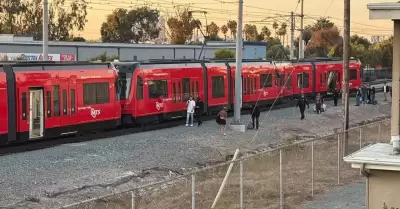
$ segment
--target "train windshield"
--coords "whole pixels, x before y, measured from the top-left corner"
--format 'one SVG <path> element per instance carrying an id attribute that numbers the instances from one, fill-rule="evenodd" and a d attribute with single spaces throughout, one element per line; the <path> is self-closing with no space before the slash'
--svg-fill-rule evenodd
<path id="1" fill-rule="evenodd" d="M 123 72 L 125 73 L 118 73 L 119 77 L 120 93 L 120 99 L 125 100 L 129 99 L 130 92 L 132 81 L 132 74 L 134 73 L 127 73 Z"/>

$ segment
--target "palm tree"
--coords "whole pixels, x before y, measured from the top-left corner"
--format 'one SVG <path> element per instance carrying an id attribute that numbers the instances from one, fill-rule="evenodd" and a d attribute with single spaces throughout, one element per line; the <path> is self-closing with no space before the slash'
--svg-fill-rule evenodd
<path id="1" fill-rule="evenodd" d="M 237 26 L 237 22 L 233 20 L 229 20 L 227 23 L 227 26 L 229 29 L 233 38 L 236 39 Z"/>
<path id="2" fill-rule="evenodd" d="M 275 20 L 272 26 L 275 31 L 275 38 L 278 34 L 277 33 L 277 30 L 279 26 L 277 22 Z"/>
<path id="3" fill-rule="evenodd" d="M 281 29 L 280 27 L 279 32 L 280 36 L 282 36 L 282 40 L 281 40 L 284 47 L 285 45 L 285 37 L 287 33 L 287 25 L 286 23 L 282 23 L 281 25 Z"/>
<path id="4" fill-rule="evenodd" d="M 226 42 L 226 38 L 227 36 L 226 35 L 229 29 L 226 25 L 224 25 L 221 27 L 221 31 L 224 35 L 225 40 Z"/>
<path id="5" fill-rule="evenodd" d="M 268 38 L 271 36 L 271 32 L 269 28 L 266 26 L 264 26 L 261 31 L 262 34 Z"/>

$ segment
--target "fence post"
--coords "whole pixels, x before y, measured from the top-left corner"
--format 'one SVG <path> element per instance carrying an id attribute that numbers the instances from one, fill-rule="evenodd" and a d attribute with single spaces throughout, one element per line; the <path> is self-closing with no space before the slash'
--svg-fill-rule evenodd
<path id="1" fill-rule="evenodd" d="M 340 183 L 340 163 L 341 151 L 340 153 L 341 149 L 340 136 L 340 134 L 337 135 L 338 140 L 337 155 L 337 181 L 339 185 Z"/>
<path id="2" fill-rule="evenodd" d="M 362 149 L 362 127 L 360 127 L 359 130 L 359 139 L 360 149 Z"/>
<path id="3" fill-rule="evenodd" d="M 382 123 L 378 122 L 378 142 L 380 142 L 381 128 L 381 124 Z"/>
<path id="4" fill-rule="evenodd" d="M 131 209 L 135 209 L 136 208 L 135 205 L 135 195 L 134 191 L 131 191 Z"/>
<path id="5" fill-rule="evenodd" d="M 312 159 L 312 164 L 311 166 L 312 168 L 311 185 L 312 183 L 311 187 L 312 197 L 314 197 L 314 145 L 315 141 L 312 141 L 312 147 L 311 151 L 312 157 L 311 155 Z"/>
<path id="6" fill-rule="evenodd" d="M 240 209 L 243 209 L 243 162 L 241 159 L 240 164 Z"/>
<path id="7" fill-rule="evenodd" d="M 280 174 L 280 209 L 283 209 L 283 175 L 282 170 L 283 172 L 282 159 L 282 147 L 279 151 L 279 156 L 280 156 L 279 160 Z"/>
<path id="8" fill-rule="evenodd" d="M 195 209 L 196 205 L 195 207 L 195 195 L 196 191 L 195 184 L 195 174 L 193 174 L 191 175 L 192 179 L 192 185 L 191 183 L 192 189 L 192 209 Z"/>

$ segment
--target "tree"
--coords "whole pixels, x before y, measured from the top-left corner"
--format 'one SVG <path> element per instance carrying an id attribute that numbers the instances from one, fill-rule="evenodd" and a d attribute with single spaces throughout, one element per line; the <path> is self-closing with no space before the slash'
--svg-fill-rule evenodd
<path id="1" fill-rule="evenodd" d="M 278 35 L 282 37 L 282 42 L 284 46 L 285 36 L 287 33 L 287 25 L 286 23 L 282 23 L 282 24 L 278 31 Z"/>
<path id="2" fill-rule="evenodd" d="M 90 58 L 89 57 L 89 61 L 99 61 L 104 62 L 109 61 L 113 61 L 117 59 L 119 59 L 118 55 L 114 55 L 108 56 L 106 51 L 104 51 L 104 52 L 94 57 Z"/>
<path id="3" fill-rule="evenodd" d="M 176 44 L 184 44 L 188 41 L 190 41 L 193 35 L 193 30 L 200 27 L 198 23 L 200 21 L 195 19 L 194 19 L 191 12 L 190 13 L 188 8 L 184 8 L 184 9 L 177 8 L 175 17 L 171 17 L 167 19 L 167 24 L 169 28 L 169 35 L 171 39 L 171 43 Z"/>
<path id="4" fill-rule="evenodd" d="M 258 33 L 256 25 L 246 24 L 245 23 L 243 31 L 245 36 L 245 40 L 252 41 L 258 40 L 257 39 Z"/>
<path id="5" fill-rule="evenodd" d="M 0 0 L 0 10 L 5 11 L 4 13 L 0 14 L 1 33 L 20 34 L 28 34 L 33 36 L 35 40 L 42 40 L 42 33 L 43 11 L 42 0 L 27 0 L 23 1 L 19 0 Z M 87 21 L 86 19 L 87 13 L 87 0 L 69 0 L 67 5 L 66 0 L 52 0 L 49 6 L 49 40 L 55 40 L 62 41 L 70 39 L 74 30 L 79 31 L 83 31 Z"/>
<path id="6" fill-rule="evenodd" d="M 212 22 L 210 24 L 206 26 L 207 35 L 208 33 L 210 37 L 218 37 L 218 32 L 219 34 L 220 29 L 217 25 L 216 23 Z"/>
<path id="7" fill-rule="evenodd" d="M 137 43 L 140 41 L 144 42 L 150 40 L 154 39 L 159 37 L 160 29 L 160 27 L 158 26 L 160 15 L 159 11 L 155 9 L 152 9 L 146 6 L 142 7 L 140 7 L 129 11 L 127 15 L 128 15 L 128 23 L 129 21 L 132 25 L 132 29 L 131 30 L 133 34 L 132 35 L 134 42 Z"/>
<path id="8" fill-rule="evenodd" d="M 273 30 L 274 28 L 275 34 L 275 38 L 278 34 L 277 33 L 277 30 L 279 26 L 277 22 L 275 20 L 272 26 Z"/>
<path id="9" fill-rule="evenodd" d="M 269 38 L 271 36 L 271 32 L 269 28 L 266 26 L 264 26 L 261 31 L 261 34 L 265 35 L 264 36 L 264 37 Z"/>
<path id="10" fill-rule="evenodd" d="M 133 35 L 131 31 L 132 27 L 128 19 L 128 11 L 125 9 L 117 9 L 112 12 L 112 13 L 108 15 L 105 22 L 103 22 L 100 30 L 102 42 L 121 43 L 130 43 L 133 38 Z"/>
<path id="11" fill-rule="evenodd" d="M 227 26 L 229 29 L 231 33 L 232 37 L 232 38 L 236 39 L 237 27 L 237 22 L 233 20 L 229 20 L 227 24 Z"/>
<path id="12" fill-rule="evenodd" d="M 268 51 L 267 49 L 266 56 L 267 58 L 276 59 L 286 59 L 286 56 L 289 52 L 289 50 L 285 48 L 280 44 L 276 44 L 276 45 L 269 46 Z"/>
<path id="13" fill-rule="evenodd" d="M 326 18 L 321 18 L 319 19 L 318 19 L 316 23 L 311 26 L 313 27 L 311 27 L 313 31 L 313 32 L 317 31 L 321 29 L 327 29 L 335 27 L 335 24 L 328 19 Z"/>
<path id="14" fill-rule="evenodd" d="M 225 42 L 227 37 L 226 35 L 229 29 L 226 25 L 224 25 L 221 27 L 221 31 L 224 35 L 224 36 Z"/>
<path id="15" fill-rule="evenodd" d="M 160 28 L 158 27 L 159 15 L 159 11 L 145 7 L 138 7 L 140 8 L 133 9 L 129 11 L 125 9 L 115 9 L 112 13 L 108 15 L 106 21 L 102 25 L 100 30 L 102 42 L 111 42 L 128 43 L 133 42 L 137 43 L 140 41 L 144 42 L 153 39 L 157 38 L 159 36 Z"/>
<path id="16" fill-rule="evenodd" d="M 215 58 L 218 59 L 230 59 L 235 58 L 235 52 L 234 52 L 230 50 L 224 49 L 220 49 L 215 52 Z"/>
<path id="17" fill-rule="evenodd" d="M 72 40 L 74 42 L 86 42 L 86 39 L 82 37 L 73 37 Z"/>
<path id="18" fill-rule="evenodd" d="M 353 44 L 359 44 L 363 45 L 367 50 L 369 48 L 371 44 L 369 40 L 363 37 L 356 34 L 350 37 L 350 42 Z"/>
<path id="19" fill-rule="evenodd" d="M 338 44 L 342 43 L 342 37 L 340 37 L 339 30 L 335 27 L 333 28 L 326 28 L 318 30 L 314 35 L 313 40 L 312 38 L 311 42 L 305 51 L 305 53 L 309 56 L 314 56 L 323 57 L 327 56 L 330 52 L 330 48 L 333 47 Z"/>
<path id="20" fill-rule="evenodd" d="M 70 32 L 76 29 L 79 31 L 83 31 L 87 21 L 86 19 L 87 13 L 87 4 L 86 0 L 73 0 L 69 7 L 65 9 L 65 0 L 53 0 L 50 6 L 49 11 L 49 20 L 50 18 L 49 27 L 49 36 L 51 40 L 55 40 L 64 41 L 68 40 L 72 34 Z"/>

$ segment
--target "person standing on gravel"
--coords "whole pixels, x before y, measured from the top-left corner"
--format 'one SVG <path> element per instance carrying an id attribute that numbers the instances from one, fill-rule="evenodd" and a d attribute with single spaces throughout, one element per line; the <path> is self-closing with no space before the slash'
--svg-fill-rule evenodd
<path id="1" fill-rule="evenodd" d="M 198 95 L 196 103 L 196 116 L 198 124 L 198 126 L 202 125 L 202 116 L 204 109 L 204 103 Z"/>
<path id="2" fill-rule="evenodd" d="M 218 114 L 218 123 L 220 126 L 220 130 L 223 135 L 226 136 L 225 130 L 227 115 L 227 107 L 224 107 Z"/>
<path id="3" fill-rule="evenodd" d="M 251 115 L 252 119 L 252 128 L 258 130 L 259 128 L 259 124 L 260 110 L 259 106 L 256 104 L 252 106 L 252 111 Z"/>
<path id="4" fill-rule="evenodd" d="M 190 126 L 193 126 L 193 117 L 195 109 L 196 104 L 192 97 L 193 96 L 190 96 L 188 101 L 187 102 L 187 111 L 186 126 L 189 126 L 189 122 L 190 122 Z"/>
<path id="5" fill-rule="evenodd" d="M 298 101 L 296 105 L 297 108 L 297 105 L 300 109 L 301 116 L 301 120 L 303 120 L 305 117 L 304 113 L 306 105 L 307 105 L 308 109 L 309 107 L 309 105 L 307 100 L 304 95 L 305 94 L 302 94 L 300 99 Z"/>

